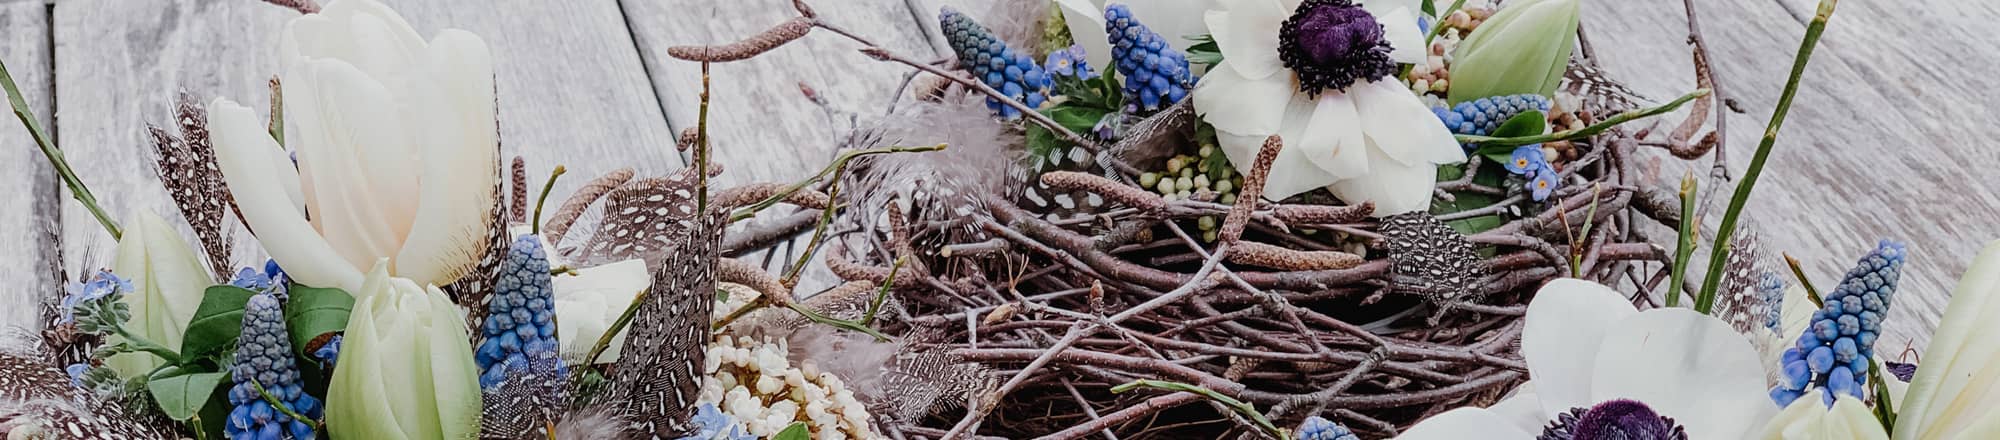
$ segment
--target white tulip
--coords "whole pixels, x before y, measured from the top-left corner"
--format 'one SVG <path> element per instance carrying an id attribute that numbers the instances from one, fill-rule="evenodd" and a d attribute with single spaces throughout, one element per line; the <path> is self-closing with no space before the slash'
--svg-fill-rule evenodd
<path id="1" fill-rule="evenodd" d="M 116 247 L 112 272 L 129 281 L 133 289 L 120 298 L 128 305 L 131 314 L 124 327 L 128 332 L 171 349 L 179 349 L 185 332 L 207 288 L 214 283 L 205 265 L 177 230 L 152 212 L 141 210 L 125 223 L 129 227 Z M 121 353 L 106 360 L 106 365 L 128 378 L 144 376 L 165 362 L 152 353 Z"/>
<path id="2" fill-rule="evenodd" d="M 316 13 L 291 20 L 280 41 L 287 145 L 298 153 L 294 169 L 253 111 L 223 98 L 210 105 L 209 124 L 221 169 L 246 222 L 289 276 L 303 284 L 356 291 L 362 283 L 361 270 L 382 258 L 390 258 L 390 274 L 423 285 L 447 285 L 472 270 L 486 249 L 499 174 L 492 60 L 486 44 L 479 37 L 461 30 L 445 30 L 426 43 L 398 14 L 373 0 L 338 0 Z"/>
<path id="3" fill-rule="evenodd" d="M 385 257 L 366 276 L 345 330 L 340 360 L 327 390 L 326 421 L 330 434 L 343 438 L 400 439 L 469 439 L 478 435 L 481 412 L 480 388 L 472 351 L 459 308 L 434 286 L 422 287 L 405 278 L 391 278 L 387 272 L 388 263 Z"/>

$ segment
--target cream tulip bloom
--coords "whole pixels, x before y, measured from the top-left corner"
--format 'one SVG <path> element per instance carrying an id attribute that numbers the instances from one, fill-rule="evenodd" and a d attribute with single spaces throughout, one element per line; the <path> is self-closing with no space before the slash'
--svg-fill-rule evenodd
<path id="1" fill-rule="evenodd" d="M 128 280 L 133 288 L 119 299 L 127 304 L 131 314 L 123 328 L 137 336 L 176 350 L 180 348 L 185 331 L 202 300 L 205 290 L 214 283 L 206 266 L 179 232 L 156 214 L 141 210 L 125 223 L 128 227 L 115 249 L 113 273 Z M 124 378 L 146 376 L 165 361 L 152 353 L 121 353 L 104 361 Z"/>
<path id="2" fill-rule="evenodd" d="M 1220 9 L 1207 11 L 1205 20 L 1225 60 L 1203 75 L 1192 95 L 1196 112 L 1216 129 L 1221 148 L 1240 170 L 1251 164 L 1267 136 L 1279 135 L 1287 142 L 1268 177 L 1264 196 L 1277 200 L 1324 186 L 1348 203 L 1374 202 L 1376 217 L 1429 209 L 1438 165 L 1463 162 L 1467 157 L 1450 132 L 1410 90 L 1394 77 L 1400 64 L 1425 62 L 1415 3 L 1405 0 L 1375 0 L 1353 5 L 1345 1 L 1257 0 L 1219 0 Z"/>
<path id="3" fill-rule="evenodd" d="M 209 125 L 219 164 L 247 225 L 258 235 L 266 251 L 300 284 L 357 290 L 362 284 L 361 270 L 387 257 L 391 274 L 424 285 L 447 285 L 471 271 L 487 248 L 499 168 L 492 60 L 487 46 L 478 36 L 459 30 L 444 30 L 427 43 L 394 11 L 373 0 L 337 0 L 319 12 L 291 20 L 280 41 L 287 146 L 296 151 L 296 168 L 284 155 L 253 111 L 223 98 L 210 104 Z"/>
<path id="4" fill-rule="evenodd" d="M 1690 439 L 1735 439 L 1755 436 L 1778 410 L 1767 395 L 1761 358 L 1751 344 L 1725 322 L 1689 310 L 1676 308 L 1635 311 L 1625 297 L 1600 284 L 1574 279 L 1558 279 L 1541 288 L 1527 310 L 1521 348 L 1533 383 L 1490 408 L 1459 408 L 1422 421 L 1397 438 L 1418 440 L 1478 438 L 1491 439 L 1533 439 L 1560 414 L 1584 415 L 1598 410 L 1646 417 L 1609 417 L 1622 421 L 1644 421 L 1638 425 L 1571 425 L 1568 432 L 1609 428 L 1659 434 L 1681 428 Z"/>
<path id="5" fill-rule="evenodd" d="M 330 434 L 342 438 L 397 439 L 472 439 L 478 434 L 482 407 L 477 369 L 460 309 L 435 286 L 422 287 L 407 279 L 390 277 L 387 272 L 388 263 L 385 257 L 371 269 L 362 287 L 355 292 L 356 302 L 344 333 L 339 362 L 329 383 L 326 404 L 326 422 Z"/>

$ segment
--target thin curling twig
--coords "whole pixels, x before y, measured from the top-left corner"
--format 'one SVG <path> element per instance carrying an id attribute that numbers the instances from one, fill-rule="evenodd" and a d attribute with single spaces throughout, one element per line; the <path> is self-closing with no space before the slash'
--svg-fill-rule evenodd
<path id="1" fill-rule="evenodd" d="M 1252 167 L 1244 176 L 1242 188 L 1236 203 L 1224 220 L 1219 233 L 1221 240 L 1225 243 L 1237 243 L 1256 206 L 1261 199 L 1266 180 L 1278 154 L 1284 146 L 1280 136 L 1270 135 L 1265 141 L 1254 161 Z"/>
<path id="2" fill-rule="evenodd" d="M 677 151 L 686 151 L 695 145 L 698 139 L 699 131 L 696 127 L 687 127 L 680 132 L 676 142 L 676 147 Z"/>
<path id="3" fill-rule="evenodd" d="M 727 44 L 704 46 L 674 46 L 667 49 L 667 53 L 674 58 L 690 61 L 710 63 L 719 63 L 739 61 L 750 58 L 769 51 L 805 36 L 814 28 L 816 19 L 800 16 L 779 24 L 748 38 Z"/>
<path id="4" fill-rule="evenodd" d="M 1733 195 L 1716 234 L 1709 264 L 1709 269 L 1695 304 L 1696 310 L 1703 313 L 1709 313 L 1713 306 L 1726 261 L 1731 250 L 1729 242 L 1742 212 L 1761 174 L 1797 92 L 1807 64 L 1839 0 L 1821 0 L 1814 18 L 1809 24 L 1797 54 L 1788 80 L 1770 119 L 1768 126 L 1752 159 Z"/>
<path id="5" fill-rule="evenodd" d="M 622 168 L 607 173 L 588 182 L 582 187 L 576 190 L 558 209 L 548 223 L 548 232 L 545 236 L 551 244 L 559 244 L 575 221 L 594 203 L 613 190 L 618 188 L 634 177 L 634 170 L 630 168 Z"/>
<path id="6" fill-rule="evenodd" d="M 554 185 L 558 178 L 566 173 L 566 168 L 561 165 L 557 165 L 553 170 L 548 180 L 543 187 L 537 200 L 532 222 L 531 231 L 536 234 L 540 234 L 540 226 L 542 210 L 549 195 L 552 191 Z"/>

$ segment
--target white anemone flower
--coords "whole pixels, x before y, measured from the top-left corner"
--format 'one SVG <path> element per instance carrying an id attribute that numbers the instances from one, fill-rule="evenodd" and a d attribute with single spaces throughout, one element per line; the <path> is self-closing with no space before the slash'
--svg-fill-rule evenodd
<path id="1" fill-rule="evenodd" d="M 1670 308 L 1636 311 L 1625 297 L 1602 285 L 1575 279 L 1558 279 L 1541 288 L 1527 310 L 1521 348 L 1532 382 L 1490 408 L 1458 408 L 1421 421 L 1398 438 L 1417 440 L 1480 438 L 1484 439 L 1589 438 L 1718 439 L 1751 438 L 1779 411 L 1766 392 L 1764 369 L 1757 351 L 1727 323 L 1687 309 Z M 1603 436 L 1610 433 L 1624 433 L 1627 437 Z"/>
<path id="2" fill-rule="evenodd" d="M 288 275 L 304 285 L 359 290 L 363 271 L 382 258 L 389 258 L 391 275 L 425 285 L 447 285 L 471 271 L 487 248 L 499 170 L 492 61 L 486 42 L 469 32 L 445 29 L 427 43 L 396 12 L 373 0 L 338 0 L 318 12 L 293 19 L 286 25 L 280 44 L 285 110 L 285 145 L 296 151 L 296 167 L 270 136 L 254 111 L 223 98 L 210 104 L 209 124 L 220 167 L 245 222 Z"/>
<path id="3" fill-rule="evenodd" d="M 1960 440 L 2000 438 L 2000 340 L 1990 333 L 1994 322 L 2000 322 L 2000 240 L 1988 243 L 1957 284 L 1930 345 L 1926 348 L 1920 364 L 1907 389 L 1891 401 L 1898 412 L 1893 434 L 1884 431 L 1865 404 L 1849 396 L 1842 396 L 1829 411 L 1814 395 L 1799 399 L 1785 409 L 1764 433 L 1765 439 L 1862 440 Z"/>
<path id="4" fill-rule="evenodd" d="M 1426 62 L 1416 3 L 1408 0 L 1368 0 L 1356 6 L 1347 0 L 1219 0 L 1220 9 L 1208 11 L 1204 18 L 1225 60 L 1203 75 L 1192 95 L 1197 113 L 1215 128 L 1224 153 L 1242 170 L 1252 163 L 1267 136 L 1279 135 L 1287 141 L 1267 180 L 1264 196 L 1277 200 L 1324 186 L 1348 203 L 1374 202 L 1377 217 L 1429 209 L 1438 165 L 1461 162 L 1467 158 L 1454 137 L 1417 96 L 1395 78 L 1400 64 Z"/>

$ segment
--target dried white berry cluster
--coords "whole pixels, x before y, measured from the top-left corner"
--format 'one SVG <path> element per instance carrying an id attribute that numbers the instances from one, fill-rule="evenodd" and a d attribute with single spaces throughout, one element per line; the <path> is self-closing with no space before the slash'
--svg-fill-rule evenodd
<path id="1" fill-rule="evenodd" d="M 787 349 L 784 344 L 722 335 L 710 345 L 706 359 L 707 378 L 703 382 L 701 401 L 717 402 L 722 411 L 741 420 L 751 435 L 771 437 L 796 422 L 805 422 L 814 439 L 838 440 L 879 438 L 870 427 L 870 417 L 865 407 L 835 374 L 821 372 L 810 363 L 794 369 L 786 358 Z"/>

